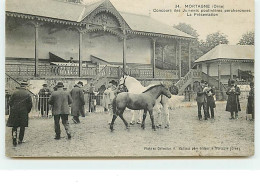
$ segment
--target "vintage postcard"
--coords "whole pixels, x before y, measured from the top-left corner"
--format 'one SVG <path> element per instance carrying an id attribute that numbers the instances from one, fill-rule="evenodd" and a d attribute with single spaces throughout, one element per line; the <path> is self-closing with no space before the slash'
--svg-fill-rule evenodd
<path id="1" fill-rule="evenodd" d="M 254 64 L 255 60 L 254 33 L 254 0 L 99 0 L 6 0 L 5 15 L 6 19 L 5 30 L 5 109 L 6 131 L 6 156 L 11 157 L 164 157 L 187 156 L 254 156 Z"/>

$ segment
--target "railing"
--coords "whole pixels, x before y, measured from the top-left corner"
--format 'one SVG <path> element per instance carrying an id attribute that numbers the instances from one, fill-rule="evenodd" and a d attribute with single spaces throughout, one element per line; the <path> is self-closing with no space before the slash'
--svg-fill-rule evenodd
<path id="1" fill-rule="evenodd" d="M 204 80 L 208 82 L 211 86 L 214 86 L 220 90 L 226 91 L 224 90 L 226 90 L 226 86 L 225 86 L 218 80 L 210 76 L 203 72 L 202 71 L 201 76 L 202 80 Z"/>
<path id="2" fill-rule="evenodd" d="M 183 77 L 175 84 L 178 88 L 179 90 L 191 79 L 197 77 L 201 77 L 201 73 L 200 71 L 191 69 L 187 74 Z"/>
<path id="3" fill-rule="evenodd" d="M 55 65 L 41 64 L 38 68 L 38 75 L 41 77 L 55 77 L 59 76 L 66 77 L 78 77 L 79 70 L 78 66 L 61 66 Z M 105 77 L 117 78 L 123 75 L 123 73 L 118 66 L 105 66 L 100 72 L 97 67 L 82 67 L 82 77 L 88 77 L 96 79 L 96 78 Z M 34 72 L 35 70 L 34 65 L 28 64 L 19 65 L 15 64 L 6 64 L 6 73 L 11 76 L 16 77 L 20 76 L 24 78 L 29 78 L 34 76 Z M 126 74 L 138 78 L 153 78 L 153 73 L 151 69 L 126 68 Z M 155 69 L 155 78 L 159 78 L 178 79 L 178 72 L 175 70 L 167 70 Z"/>

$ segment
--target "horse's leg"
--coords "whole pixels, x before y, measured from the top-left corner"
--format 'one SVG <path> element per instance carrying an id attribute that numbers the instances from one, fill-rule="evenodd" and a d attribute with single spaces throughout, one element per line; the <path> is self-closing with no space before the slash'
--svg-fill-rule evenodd
<path id="1" fill-rule="evenodd" d="M 147 113 L 147 110 L 144 110 L 142 123 L 141 126 L 141 128 L 145 129 L 145 121 Z"/>
<path id="2" fill-rule="evenodd" d="M 131 120 L 130 125 L 134 125 L 135 121 L 135 111 L 133 110 L 131 110 L 132 117 Z"/>
<path id="3" fill-rule="evenodd" d="M 160 103 L 156 101 L 156 103 L 154 107 L 155 111 L 157 115 L 157 119 L 158 119 L 156 127 L 159 127 L 157 128 L 161 127 L 162 122 L 161 115 L 161 107 Z"/>
<path id="4" fill-rule="evenodd" d="M 115 121 L 117 117 L 118 116 L 114 114 L 110 125 L 110 130 L 113 131 L 114 130 L 113 127 Z"/>
<path id="5" fill-rule="evenodd" d="M 142 110 L 139 110 L 138 113 L 138 117 L 139 117 L 137 121 L 137 124 L 140 124 L 142 121 L 141 122 L 142 118 Z"/>
<path id="6" fill-rule="evenodd" d="M 124 110 L 119 113 L 119 117 L 121 118 L 124 123 L 126 127 L 127 130 L 129 128 L 129 126 L 126 120 L 124 119 L 123 114 Z"/>
<path id="7" fill-rule="evenodd" d="M 170 123 L 169 114 L 169 108 L 168 103 L 164 103 L 163 105 L 164 115 L 165 113 L 165 117 L 166 121 L 165 119 L 166 123 L 165 128 L 169 128 Z"/>
<path id="8" fill-rule="evenodd" d="M 151 119 L 152 124 L 152 128 L 155 132 L 156 128 L 154 124 L 154 119 L 153 112 L 153 108 L 149 108 L 150 119 Z"/>

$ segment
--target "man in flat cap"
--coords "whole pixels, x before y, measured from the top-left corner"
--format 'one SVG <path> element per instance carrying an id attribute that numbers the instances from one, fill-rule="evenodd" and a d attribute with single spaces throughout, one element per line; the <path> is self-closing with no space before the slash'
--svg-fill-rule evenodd
<path id="1" fill-rule="evenodd" d="M 38 109 L 41 113 L 42 118 L 44 116 L 48 116 L 49 110 L 49 108 L 48 101 L 51 94 L 50 88 L 49 90 L 47 87 L 48 86 L 45 82 L 42 86 L 43 86 L 42 90 L 41 88 L 38 94 L 39 96 L 39 97 Z"/>
<path id="2" fill-rule="evenodd" d="M 70 93 L 73 101 L 71 107 L 71 115 L 73 116 L 72 121 L 77 124 L 80 123 L 79 116 L 85 117 L 85 111 L 84 104 L 85 106 L 84 93 L 82 88 L 83 86 L 83 82 L 79 81 L 74 87 L 71 91 Z"/>
<path id="3" fill-rule="evenodd" d="M 10 109 L 10 113 L 9 118 L 7 122 L 7 126 L 12 128 L 12 134 L 13 146 L 17 146 L 17 129 L 20 128 L 18 140 L 18 144 L 22 144 L 23 142 L 24 135 L 25 131 L 25 127 L 28 127 L 28 114 L 30 113 L 32 106 L 32 99 L 30 94 L 26 87 L 28 86 L 28 82 L 23 81 L 17 89 L 11 96 L 9 101 Z"/>
<path id="4" fill-rule="evenodd" d="M 64 85 L 63 84 L 62 82 L 58 82 L 57 86 L 57 91 L 54 91 L 51 95 L 49 100 L 49 104 L 52 105 L 52 114 L 54 115 L 55 131 L 56 135 L 54 139 L 59 140 L 60 138 L 61 131 L 60 128 L 60 124 L 59 122 L 61 118 L 62 122 L 62 123 L 66 131 L 69 140 L 70 139 L 71 139 L 70 127 L 68 121 L 68 116 L 70 112 L 69 110 L 69 106 L 72 102 L 72 100 L 71 96 L 68 92 L 63 90 Z"/>

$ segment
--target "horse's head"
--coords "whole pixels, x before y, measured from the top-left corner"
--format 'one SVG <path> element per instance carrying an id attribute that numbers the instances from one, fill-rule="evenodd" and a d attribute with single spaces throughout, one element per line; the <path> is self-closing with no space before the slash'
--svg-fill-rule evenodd
<path id="1" fill-rule="evenodd" d="M 128 92 L 128 90 L 126 86 L 126 79 L 130 76 L 126 75 L 123 75 L 123 77 L 121 77 L 119 81 L 118 90 L 121 92 Z"/>
<path id="2" fill-rule="evenodd" d="M 119 86 L 123 86 L 121 85 L 125 86 L 126 80 L 128 76 L 129 75 L 124 75 L 120 78 L 119 82 Z"/>
<path id="3" fill-rule="evenodd" d="M 171 96 L 172 96 L 170 91 L 167 89 L 169 88 L 167 88 L 162 84 L 161 83 L 162 90 L 162 94 L 169 98 L 171 98 Z"/>

